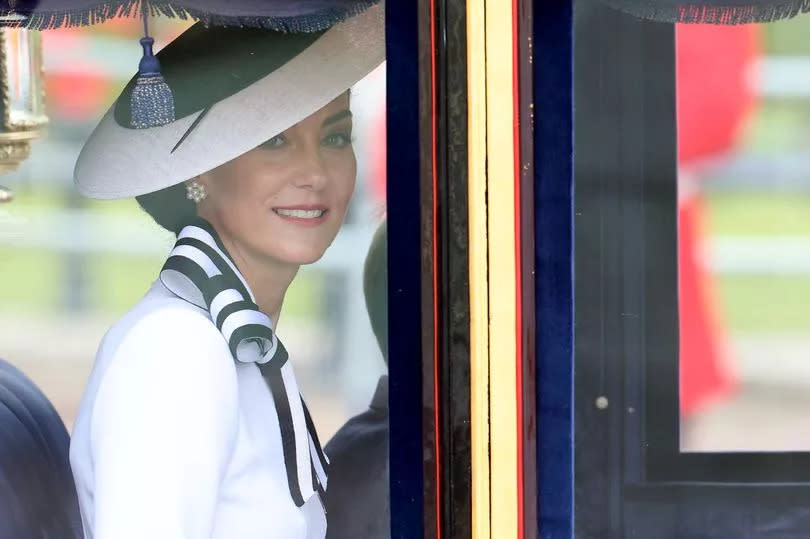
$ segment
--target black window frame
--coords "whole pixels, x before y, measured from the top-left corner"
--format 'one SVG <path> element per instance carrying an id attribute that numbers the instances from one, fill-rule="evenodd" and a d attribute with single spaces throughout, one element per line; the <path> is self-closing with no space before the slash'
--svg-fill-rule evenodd
<path id="1" fill-rule="evenodd" d="M 389 349 L 389 432 L 391 537 L 396 539 L 425 537 L 423 454 L 422 345 L 420 337 L 422 333 L 421 260 L 421 212 L 420 159 L 421 151 L 419 110 L 420 106 L 419 71 L 419 20 L 417 7 L 411 2 L 391 2 L 386 5 L 386 50 L 387 146 L 397 148 L 396 156 L 390 155 L 387 164 L 387 200 L 396 202 L 387 206 L 389 255 L 388 270 Z"/>

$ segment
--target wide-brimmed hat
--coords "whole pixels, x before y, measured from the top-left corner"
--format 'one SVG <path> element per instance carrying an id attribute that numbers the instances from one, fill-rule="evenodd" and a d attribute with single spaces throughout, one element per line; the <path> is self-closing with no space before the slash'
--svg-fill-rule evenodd
<path id="1" fill-rule="evenodd" d="M 174 120 L 157 127 L 135 128 L 129 103 L 137 80 L 133 78 L 90 136 L 79 155 L 74 172 L 74 180 L 78 191 L 87 197 L 101 199 L 128 198 L 160 190 L 190 179 L 234 159 L 306 118 L 346 91 L 384 61 L 384 28 L 383 7 L 380 3 L 324 31 L 300 33 L 285 33 L 262 28 L 210 27 L 197 23 L 157 53 L 163 78 L 174 96 Z"/>

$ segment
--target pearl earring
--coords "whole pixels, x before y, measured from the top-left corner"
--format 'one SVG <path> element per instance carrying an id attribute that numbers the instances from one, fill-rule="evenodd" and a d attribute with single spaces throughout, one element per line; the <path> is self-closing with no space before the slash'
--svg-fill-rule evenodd
<path id="1" fill-rule="evenodd" d="M 186 197 L 191 200 L 198 204 L 208 196 L 203 185 L 195 180 L 186 185 L 187 193 Z"/>

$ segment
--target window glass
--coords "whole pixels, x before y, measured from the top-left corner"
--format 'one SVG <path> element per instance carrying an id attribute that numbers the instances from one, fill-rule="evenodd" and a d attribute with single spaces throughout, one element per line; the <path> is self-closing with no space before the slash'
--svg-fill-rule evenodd
<path id="1" fill-rule="evenodd" d="M 48 131 L 32 143 L 31 154 L 16 171 L 1 175 L 0 183 L 14 190 L 14 202 L 0 206 L 0 357 L 28 375 L 52 403 L 69 432 L 73 431 L 97 351 L 106 331 L 144 296 L 156 280 L 176 237 L 155 224 L 134 200 L 96 201 L 81 197 L 73 187 L 72 175 L 77 156 L 88 136 L 137 68 L 141 52 L 137 44 L 143 28 L 141 20 L 129 17 L 90 27 L 42 32 Z M 330 475 L 329 487 L 343 493 L 358 515 L 374 520 L 375 529 L 387 535 L 387 512 L 361 513 L 370 498 L 364 482 L 373 482 L 374 500 L 387 510 L 387 390 L 385 350 L 387 346 L 386 211 L 385 63 L 351 87 L 351 134 L 357 166 L 356 181 L 346 217 L 334 241 L 316 263 L 303 265 L 286 291 L 279 319 L 273 329 L 288 351 L 300 389 L 305 398 L 321 443 L 325 446 L 351 418 L 365 414 L 349 438 L 350 445 L 369 437 L 368 453 L 383 456 L 373 474 L 345 468 L 347 459 L 329 455 L 337 467 L 335 483 Z M 155 37 L 156 51 L 186 30 L 191 22 L 157 17 L 150 22 L 150 33 Z M 366 262 L 373 239 L 379 252 L 373 262 Z M 294 214 L 291 218 L 310 219 L 309 214 Z M 326 141 L 334 147 L 344 142 L 336 139 Z"/>
<path id="2" fill-rule="evenodd" d="M 678 131 L 678 170 L 681 451 L 810 451 L 810 430 L 802 427 L 810 415 L 810 234 L 810 85 L 806 75 L 810 66 L 810 37 L 805 19 L 746 26 L 678 25 L 676 32 Z"/>

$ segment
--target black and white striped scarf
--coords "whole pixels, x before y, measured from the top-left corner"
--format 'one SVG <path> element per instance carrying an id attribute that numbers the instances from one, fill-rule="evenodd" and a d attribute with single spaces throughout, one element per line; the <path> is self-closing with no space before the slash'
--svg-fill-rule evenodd
<path id="1" fill-rule="evenodd" d="M 273 323 L 258 307 L 249 286 L 229 255 L 213 227 L 206 220 L 198 219 L 181 230 L 177 237 L 177 241 L 160 273 L 160 280 L 176 296 L 208 311 L 212 320 L 225 339 L 236 361 L 257 364 L 273 398 L 282 439 L 283 450 L 290 495 L 299 508 L 317 491 L 323 496 L 327 484 L 328 460 L 323 452 L 306 405 L 300 393 L 286 350 L 273 331 Z"/>

